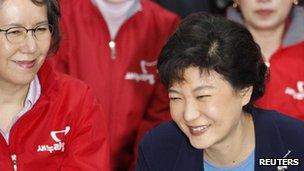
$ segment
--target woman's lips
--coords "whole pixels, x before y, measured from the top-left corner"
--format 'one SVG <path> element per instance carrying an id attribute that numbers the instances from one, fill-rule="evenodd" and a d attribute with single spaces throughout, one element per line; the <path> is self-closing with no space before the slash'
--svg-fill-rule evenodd
<path id="1" fill-rule="evenodd" d="M 207 131 L 210 126 L 211 125 L 203 125 L 201 126 L 188 126 L 190 132 L 193 136 L 197 136 L 201 135 Z"/>
<path id="2" fill-rule="evenodd" d="M 16 64 L 22 68 L 26 69 L 30 69 L 33 68 L 36 62 L 36 59 L 32 60 L 26 60 L 18 61 L 14 61 Z"/>
<path id="3" fill-rule="evenodd" d="M 255 11 L 255 13 L 262 17 L 267 17 L 271 15 L 274 11 L 272 10 L 264 9 L 266 10 L 259 10 Z"/>

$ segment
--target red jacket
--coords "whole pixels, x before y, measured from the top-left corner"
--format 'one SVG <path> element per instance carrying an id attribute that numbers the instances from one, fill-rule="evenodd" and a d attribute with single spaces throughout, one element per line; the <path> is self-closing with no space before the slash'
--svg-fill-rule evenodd
<path id="1" fill-rule="evenodd" d="M 116 46 L 114 50 L 109 47 L 110 37 L 108 29 L 103 17 L 96 7 L 91 2 L 91 0 L 61 0 L 62 19 L 61 22 L 63 39 L 63 43 L 58 53 L 53 59 L 54 65 L 59 70 L 84 81 L 92 87 L 95 94 L 99 99 L 103 108 L 109 116 L 109 121 L 110 143 L 112 163 L 114 170 L 127 170 L 134 157 L 134 149 L 143 132 L 161 122 L 170 118 L 168 110 L 168 99 L 166 91 L 159 81 L 156 69 L 156 60 L 161 49 L 165 42 L 178 25 L 179 21 L 177 16 L 148 0 L 141 1 L 142 10 L 136 13 L 123 24 L 115 40 Z"/>
<path id="2" fill-rule="evenodd" d="M 270 69 L 269 67 L 270 74 L 270 78 L 266 85 L 265 95 L 261 99 L 256 102 L 257 105 L 266 109 L 276 109 L 276 110 L 302 120 L 304 120 L 304 42 L 298 44 L 284 48 L 279 49 L 270 59 Z"/>
<path id="3" fill-rule="evenodd" d="M 38 75 L 42 90 L 40 98 L 34 105 L 32 109 L 19 118 L 10 131 L 9 146 L 1 135 L 0 139 L 0 171 L 12 171 L 14 166 L 20 171 L 53 171 L 57 170 L 68 171 L 98 171 L 109 171 L 109 154 L 105 115 L 101 112 L 88 87 L 81 82 L 64 75 L 54 73 L 49 65 L 44 64 L 40 70 Z"/>

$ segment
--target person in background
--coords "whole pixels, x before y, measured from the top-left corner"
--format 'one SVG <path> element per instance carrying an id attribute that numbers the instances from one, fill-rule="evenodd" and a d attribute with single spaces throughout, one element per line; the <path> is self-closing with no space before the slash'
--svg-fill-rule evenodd
<path id="1" fill-rule="evenodd" d="M 187 170 L 196 171 L 257 171 L 282 170 L 296 171 L 304 169 L 304 148 L 302 140 L 304 139 L 304 122 L 279 113 L 254 107 L 253 102 L 263 96 L 265 86 L 264 82 L 267 77 L 267 68 L 263 61 L 260 49 L 247 29 L 239 24 L 221 17 L 198 13 L 186 17 L 177 30 L 169 40 L 161 52 L 157 67 L 162 81 L 169 91 L 170 105 L 170 110 L 173 121 L 165 123 L 147 133 L 140 144 L 136 171 L 183 171 Z M 272 160 L 271 164 L 264 164 L 264 159 Z M 286 162 L 279 164 L 279 160 Z"/>
<path id="2" fill-rule="evenodd" d="M 156 2 L 167 9 L 170 10 L 178 15 L 182 18 L 184 18 L 188 15 L 192 13 L 199 12 L 204 12 L 208 13 L 213 14 L 225 15 L 225 11 L 227 6 L 231 4 L 231 0 L 153 0 Z"/>
<path id="3" fill-rule="evenodd" d="M 269 0 L 265 1 L 257 0 L 235 0 L 233 6 L 227 9 L 227 18 L 240 23 L 246 26 L 253 36 L 256 42 L 260 45 L 264 60 L 270 70 L 270 78 L 267 84 L 265 94 L 261 99 L 256 102 L 256 105 L 268 109 L 274 109 L 300 119 L 304 120 L 304 56 L 304 10 L 302 6 L 298 6 L 299 0 Z"/>
<path id="4" fill-rule="evenodd" d="M 127 170 L 132 167 L 131 164 L 135 157 L 137 145 L 142 134 L 147 130 L 170 117 L 168 109 L 168 99 L 166 91 L 159 80 L 156 68 L 156 61 L 161 48 L 180 22 L 177 16 L 154 3 L 148 0 L 60 0 L 62 15 L 61 26 L 63 34 L 63 44 L 59 51 L 53 59 L 53 64 L 57 70 L 68 74 L 82 80 L 91 86 L 101 105 L 108 115 L 109 119 L 109 127 L 112 170 Z"/>
<path id="5" fill-rule="evenodd" d="M 191 13 L 199 12 L 203 12 L 210 13 L 212 8 L 211 7 L 211 1 L 209 0 L 153 0 L 156 2 L 167 9 L 175 13 L 181 17 L 182 18 L 184 18 Z"/>
<path id="6" fill-rule="evenodd" d="M 106 115 L 100 108 L 90 89 L 80 81 L 65 75 L 54 72 L 46 58 L 57 50 L 60 40 L 59 25 L 58 21 L 60 14 L 57 0 L 0 0 L 0 134 L 0 171 L 19 170 L 33 171 L 46 170 L 74 171 L 78 170 L 93 171 L 110 171 L 110 158 Z"/>

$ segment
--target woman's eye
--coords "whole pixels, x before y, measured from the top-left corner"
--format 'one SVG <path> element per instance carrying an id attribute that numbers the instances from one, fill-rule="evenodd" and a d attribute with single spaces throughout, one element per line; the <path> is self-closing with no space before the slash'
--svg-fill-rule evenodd
<path id="1" fill-rule="evenodd" d="M 195 97 L 199 100 L 212 96 L 210 95 L 203 95 Z"/>
<path id="2" fill-rule="evenodd" d="M 21 35 L 22 34 L 22 30 L 18 29 L 11 29 L 6 33 L 9 35 Z"/>
<path id="3" fill-rule="evenodd" d="M 170 97 L 170 99 L 169 97 L 170 101 L 176 101 L 182 99 L 178 97 Z"/>
<path id="4" fill-rule="evenodd" d="M 42 27 L 37 27 L 35 31 L 36 32 L 45 32 L 49 30 L 47 29 L 49 28 L 45 27 L 40 26 Z"/>

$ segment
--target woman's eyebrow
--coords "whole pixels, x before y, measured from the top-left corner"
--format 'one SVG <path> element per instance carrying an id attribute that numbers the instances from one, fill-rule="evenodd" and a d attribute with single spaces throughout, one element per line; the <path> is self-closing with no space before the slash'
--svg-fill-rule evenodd
<path id="1" fill-rule="evenodd" d="M 211 85 L 201 85 L 203 86 L 199 86 L 192 90 L 192 92 L 196 92 L 202 90 L 211 89 L 215 89 L 215 87 Z"/>
<path id="2" fill-rule="evenodd" d="M 176 93 L 180 94 L 179 91 L 178 91 L 174 89 L 169 88 L 171 89 L 168 90 L 168 93 Z"/>
<path id="3" fill-rule="evenodd" d="M 44 20 L 44 21 L 39 22 L 34 25 L 48 24 L 48 20 Z"/>
<path id="4" fill-rule="evenodd" d="M 13 26 L 18 27 L 25 27 L 25 26 L 19 23 L 12 22 L 14 23 L 10 23 L 2 26 L 0 27 L 10 27 L 12 26 L 15 27 Z M 44 20 L 39 22 L 38 22 L 33 25 L 34 26 L 40 25 L 43 24 L 47 24 L 48 22 L 48 20 Z"/>

